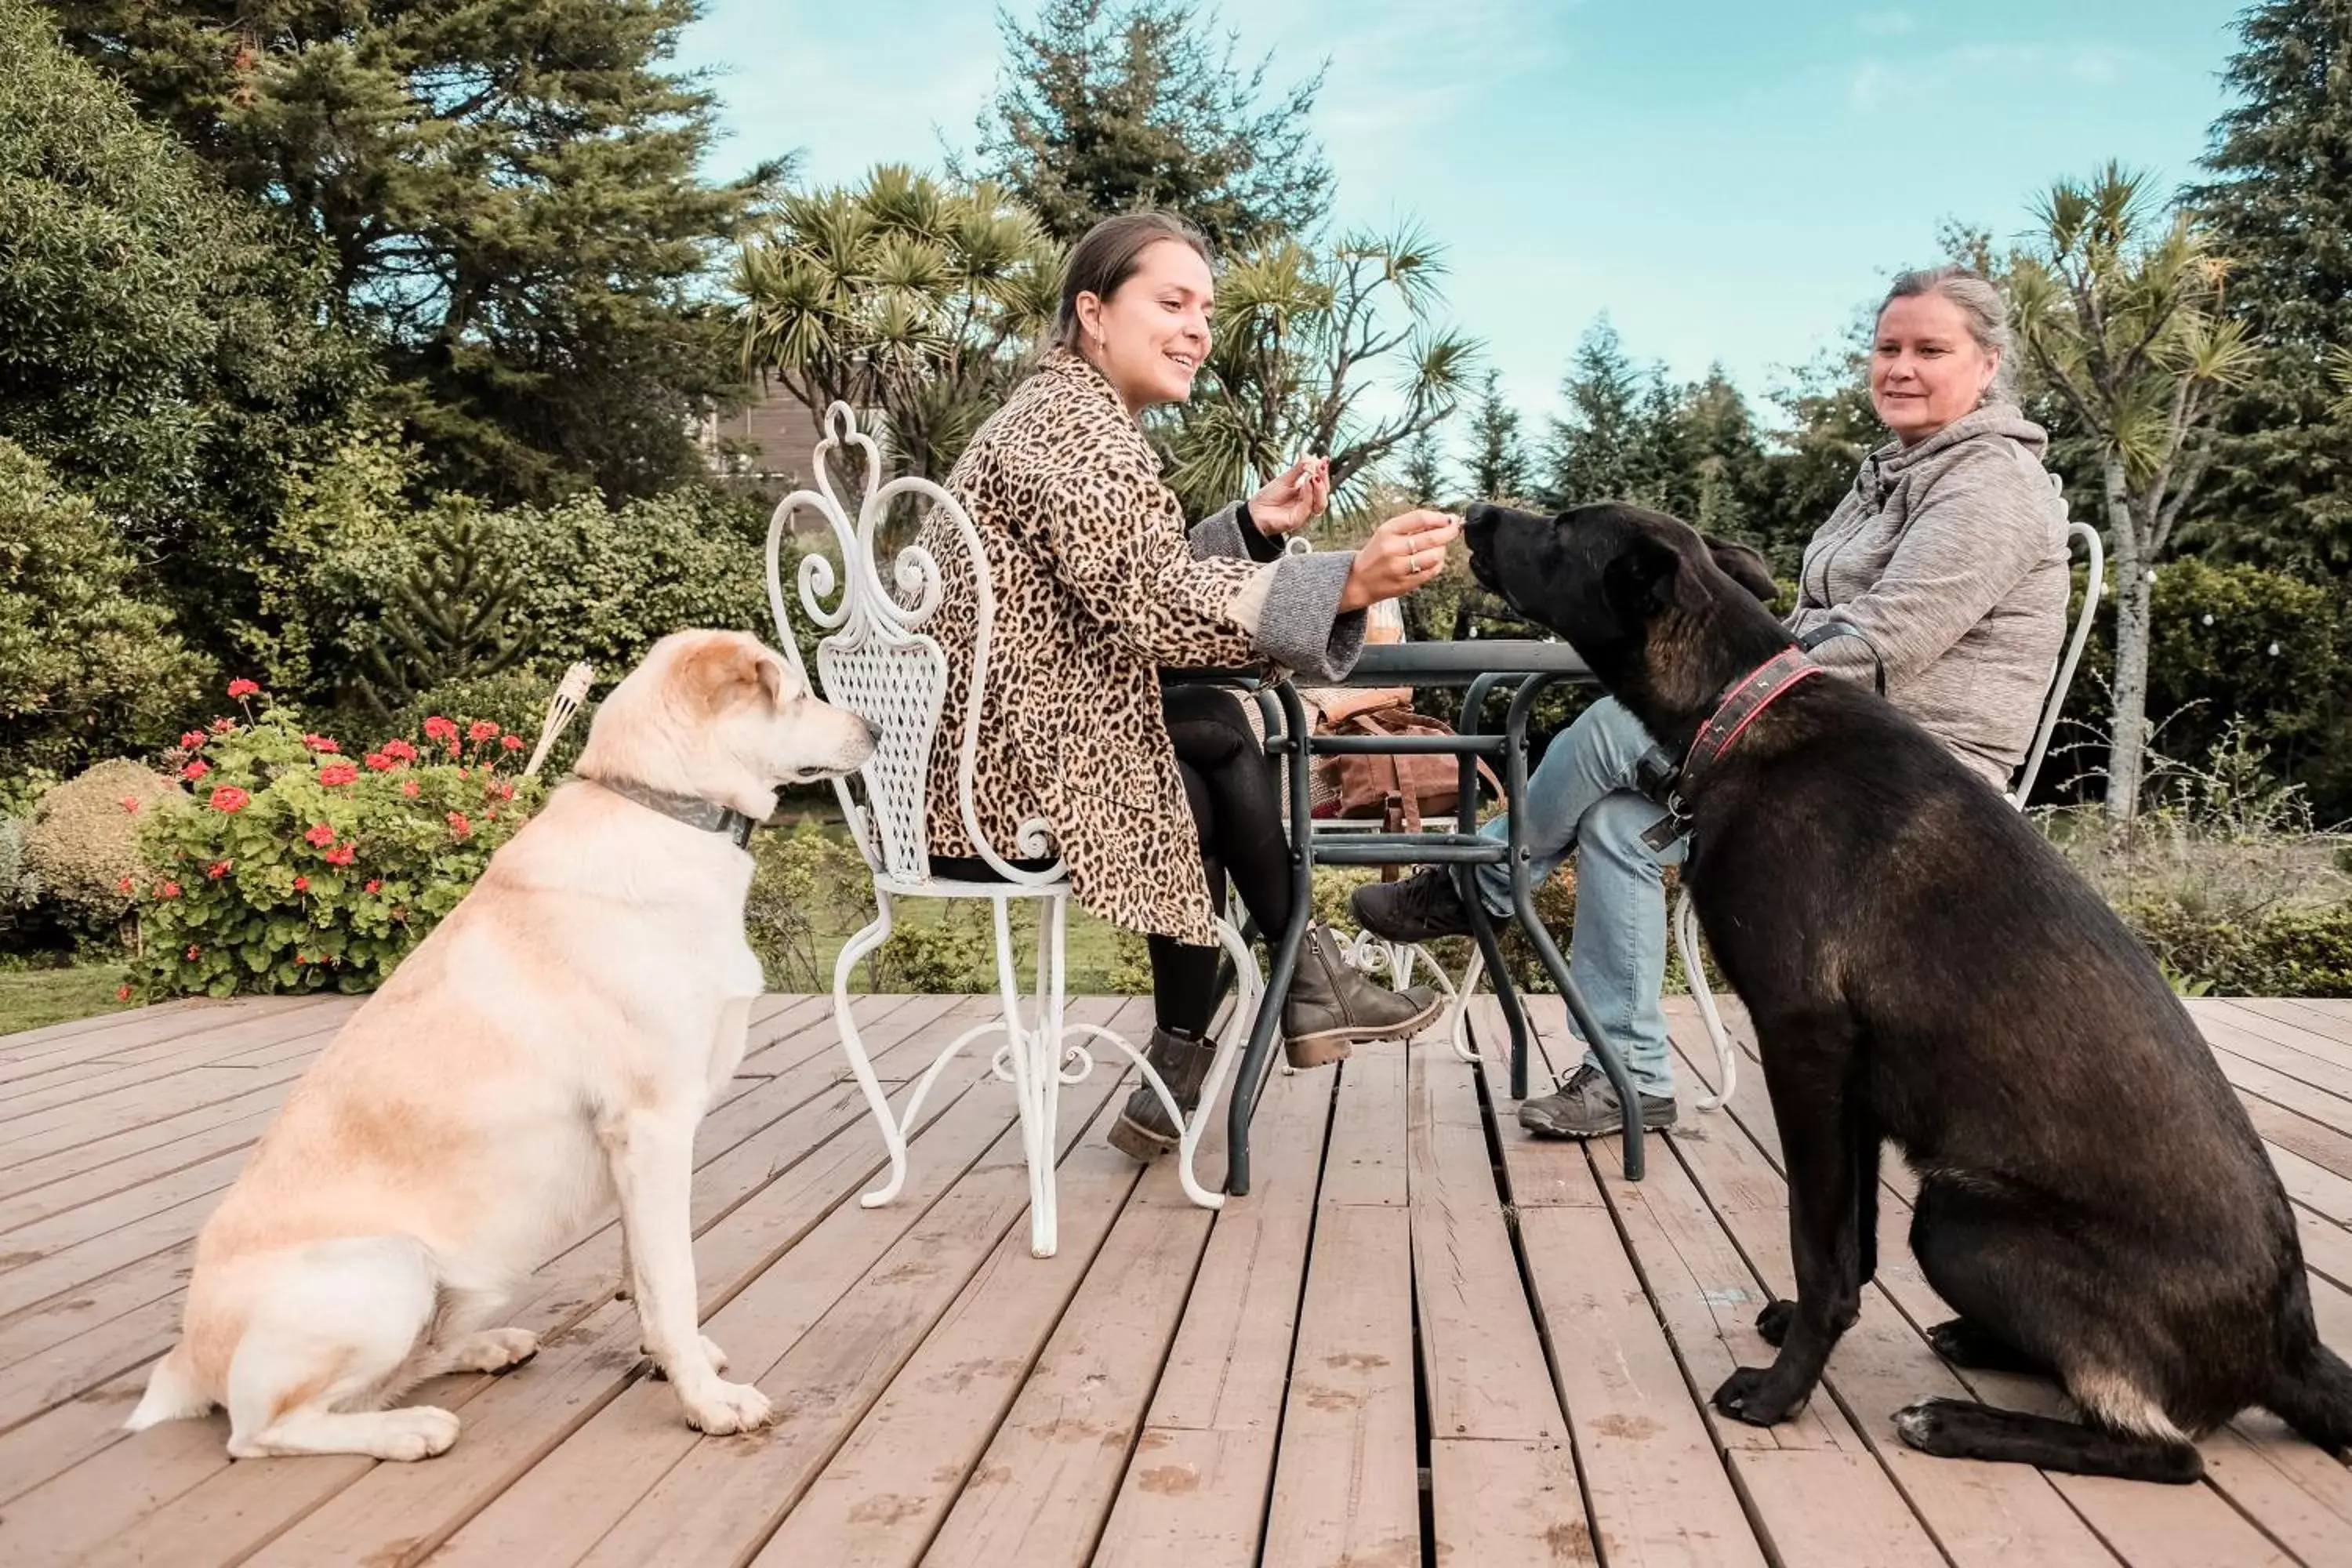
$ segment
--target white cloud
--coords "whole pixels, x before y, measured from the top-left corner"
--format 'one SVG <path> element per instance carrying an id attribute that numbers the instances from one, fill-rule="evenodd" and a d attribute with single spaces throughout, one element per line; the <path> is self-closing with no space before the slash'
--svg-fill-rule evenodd
<path id="1" fill-rule="evenodd" d="M 2119 84 L 2139 59 L 2133 50 L 2118 46 L 2097 43 L 1981 43 L 1922 52 L 1895 63 L 1876 55 L 1861 60 L 1848 79 L 1848 103 L 1856 110 L 1874 110 L 1901 97 L 1924 101 L 1965 95 L 1975 84 L 1989 79 L 2006 80 L 2062 78 L 2084 86 L 2108 87 Z"/>

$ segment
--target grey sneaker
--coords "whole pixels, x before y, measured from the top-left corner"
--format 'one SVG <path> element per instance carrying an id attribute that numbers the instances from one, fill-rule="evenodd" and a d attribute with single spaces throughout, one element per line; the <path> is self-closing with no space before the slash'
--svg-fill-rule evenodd
<path id="1" fill-rule="evenodd" d="M 1522 1102 L 1517 1115 L 1521 1126 L 1538 1136 L 1580 1140 L 1616 1133 L 1622 1130 L 1622 1106 L 1614 1088 L 1598 1068 L 1587 1062 L 1559 1083 L 1553 1093 Z M 1645 1131 L 1664 1131 L 1674 1127 L 1678 1116 L 1675 1098 L 1641 1094 L 1641 1123 Z"/>
<path id="2" fill-rule="evenodd" d="M 1429 865 L 1393 883 L 1369 883 L 1356 889 L 1350 900 L 1350 910 L 1362 927 L 1385 941 L 1402 943 L 1418 943 L 1443 937 L 1474 935 L 1470 916 L 1456 890 L 1451 868 Z"/>

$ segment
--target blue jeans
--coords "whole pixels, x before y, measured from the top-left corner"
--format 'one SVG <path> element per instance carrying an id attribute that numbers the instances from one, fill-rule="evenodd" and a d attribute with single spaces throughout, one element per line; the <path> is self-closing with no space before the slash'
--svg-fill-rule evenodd
<path id="1" fill-rule="evenodd" d="M 1663 812 L 1633 788 L 1638 761 L 1655 742 L 1636 719 L 1612 699 L 1603 698 L 1586 710 L 1549 747 L 1520 805 L 1535 883 L 1552 875 L 1573 849 L 1579 852 L 1576 910 L 1570 953 L 1570 973 L 1642 1093 L 1664 1097 L 1673 1093 L 1669 1035 L 1660 1003 L 1669 935 L 1661 868 L 1681 861 L 1686 846 L 1679 839 L 1660 854 L 1641 840 Z M 1491 913 L 1503 916 L 1511 907 L 1509 867 L 1490 864 L 1475 869 L 1481 894 Z M 1508 817 L 1498 816 L 1481 829 L 1487 837 L 1502 839 L 1508 832 Z"/>

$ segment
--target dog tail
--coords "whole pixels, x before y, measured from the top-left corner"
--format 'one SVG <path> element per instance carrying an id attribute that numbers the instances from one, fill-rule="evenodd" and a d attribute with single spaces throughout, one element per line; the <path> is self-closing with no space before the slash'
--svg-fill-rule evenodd
<path id="1" fill-rule="evenodd" d="M 2311 1334 L 2305 1335 L 2299 1353 L 2291 1352 L 2262 1403 L 2305 1438 L 2332 1454 L 2352 1449 L 2352 1366 Z"/>
<path id="2" fill-rule="evenodd" d="M 124 1430 L 135 1432 L 163 1422 L 204 1415 L 215 1403 L 197 1384 L 184 1354 L 184 1340 L 158 1362 L 152 1373 L 144 1396 L 124 1425 Z"/>

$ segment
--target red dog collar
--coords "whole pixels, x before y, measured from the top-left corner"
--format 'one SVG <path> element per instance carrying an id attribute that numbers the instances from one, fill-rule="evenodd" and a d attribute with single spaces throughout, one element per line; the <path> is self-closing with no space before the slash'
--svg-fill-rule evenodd
<path id="1" fill-rule="evenodd" d="M 1789 647 L 1742 678 L 1722 696 L 1715 711 L 1699 731 L 1680 765 L 1665 772 L 1664 752 L 1654 751 L 1644 760 L 1643 790 L 1668 814 L 1643 834 L 1643 840 L 1659 852 L 1689 832 L 1693 821 L 1683 794 L 1688 783 L 1720 760 L 1758 716 L 1801 680 L 1823 673 L 1800 647 Z"/>
<path id="2" fill-rule="evenodd" d="M 1823 673 L 1799 647 L 1789 647 L 1750 672 L 1726 693 L 1713 715 L 1699 730 L 1680 772 L 1685 783 L 1721 758 L 1755 719 L 1800 680 Z"/>

